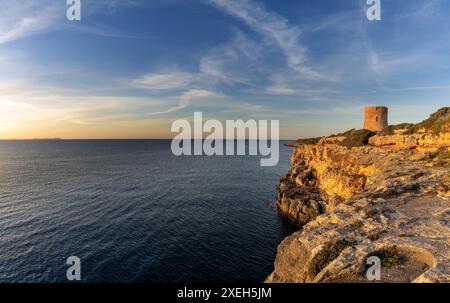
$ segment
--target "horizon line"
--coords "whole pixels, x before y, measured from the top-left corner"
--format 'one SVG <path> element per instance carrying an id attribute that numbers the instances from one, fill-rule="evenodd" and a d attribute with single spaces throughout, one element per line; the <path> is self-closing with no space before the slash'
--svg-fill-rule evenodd
<path id="1" fill-rule="evenodd" d="M 20 139 L 15 138 L 17 139 L 0 139 L 0 141 L 79 141 L 84 140 L 82 141 L 97 140 L 102 141 L 113 140 L 174 140 L 174 138 L 27 138 Z M 277 139 L 273 139 L 273 140 L 284 141 L 303 139 L 308 139 L 306 138 L 300 138 L 292 139 L 284 138 L 281 138 Z M 224 138 L 223 140 L 225 141 L 238 140 L 253 141 L 256 139 L 247 139 L 249 138 L 241 139 L 228 139 Z M 198 140 L 200 139 L 189 139 L 192 141 Z M 201 139 L 206 141 L 206 138 Z M 268 140 L 272 140 L 272 139 L 269 138 Z"/>

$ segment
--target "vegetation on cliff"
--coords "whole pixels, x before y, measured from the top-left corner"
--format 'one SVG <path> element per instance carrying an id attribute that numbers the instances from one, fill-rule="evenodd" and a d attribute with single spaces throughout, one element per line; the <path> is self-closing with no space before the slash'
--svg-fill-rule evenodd
<path id="1" fill-rule="evenodd" d="M 317 144 L 321 142 L 321 140 L 338 137 L 342 137 L 343 140 L 335 143 L 342 146 L 349 147 L 349 148 L 363 146 L 368 144 L 369 138 L 376 135 L 376 133 L 365 129 L 359 130 L 353 129 L 342 133 L 325 137 L 318 137 L 314 138 L 300 139 L 294 142 L 294 145 L 312 145 Z"/>
<path id="2" fill-rule="evenodd" d="M 343 146 L 350 148 L 363 146 L 368 144 L 370 138 L 376 135 L 376 133 L 369 130 L 364 130 L 366 129 L 359 130 L 353 129 L 342 134 L 336 135 L 337 136 L 342 136 L 346 138 L 342 141 L 337 143 L 340 145 Z"/>
<path id="3" fill-rule="evenodd" d="M 383 135 L 394 135 L 396 130 L 404 130 L 402 134 L 415 134 L 423 130 L 431 133 L 434 135 L 438 135 L 439 133 L 446 132 L 450 131 L 449 124 L 450 126 L 450 107 L 446 107 L 439 109 L 436 113 L 431 114 L 429 118 L 421 122 L 416 124 L 406 123 L 396 125 L 392 125 L 378 134 Z"/>

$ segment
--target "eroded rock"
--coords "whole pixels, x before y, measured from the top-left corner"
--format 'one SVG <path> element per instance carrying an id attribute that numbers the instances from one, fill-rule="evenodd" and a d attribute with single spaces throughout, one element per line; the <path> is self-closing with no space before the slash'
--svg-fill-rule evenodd
<path id="1" fill-rule="evenodd" d="M 278 206 L 281 212 L 302 227 L 300 231 L 287 238 L 279 245 L 273 273 L 267 278 L 267 282 L 366 282 L 367 258 L 374 255 L 379 256 L 382 262 L 382 282 L 450 282 L 450 199 L 450 169 L 440 165 L 428 165 L 429 160 L 413 157 L 418 152 L 408 149 L 393 150 L 370 146 L 350 148 L 322 142 L 314 144 L 297 146 L 292 155 L 292 167 L 288 175 L 282 178 L 279 187 Z"/>

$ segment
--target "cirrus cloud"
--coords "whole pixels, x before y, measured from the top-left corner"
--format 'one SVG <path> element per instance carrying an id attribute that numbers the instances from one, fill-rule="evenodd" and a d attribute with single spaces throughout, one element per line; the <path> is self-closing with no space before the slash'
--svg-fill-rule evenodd
<path id="1" fill-rule="evenodd" d="M 144 75 L 136 79 L 132 80 L 133 85 L 137 87 L 142 88 L 156 90 L 167 90 L 184 88 L 190 85 L 195 79 L 195 75 L 185 72 L 173 72 L 171 73 L 153 73 Z"/>

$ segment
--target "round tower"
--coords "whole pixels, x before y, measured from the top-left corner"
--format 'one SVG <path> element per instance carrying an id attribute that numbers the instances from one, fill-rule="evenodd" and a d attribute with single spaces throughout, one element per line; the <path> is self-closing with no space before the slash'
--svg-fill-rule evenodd
<path id="1" fill-rule="evenodd" d="M 364 129 L 370 130 L 376 132 L 381 131 L 388 127 L 388 107 L 377 106 L 375 107 L 366 107 L 365 110 L 365 118 Z"/>

